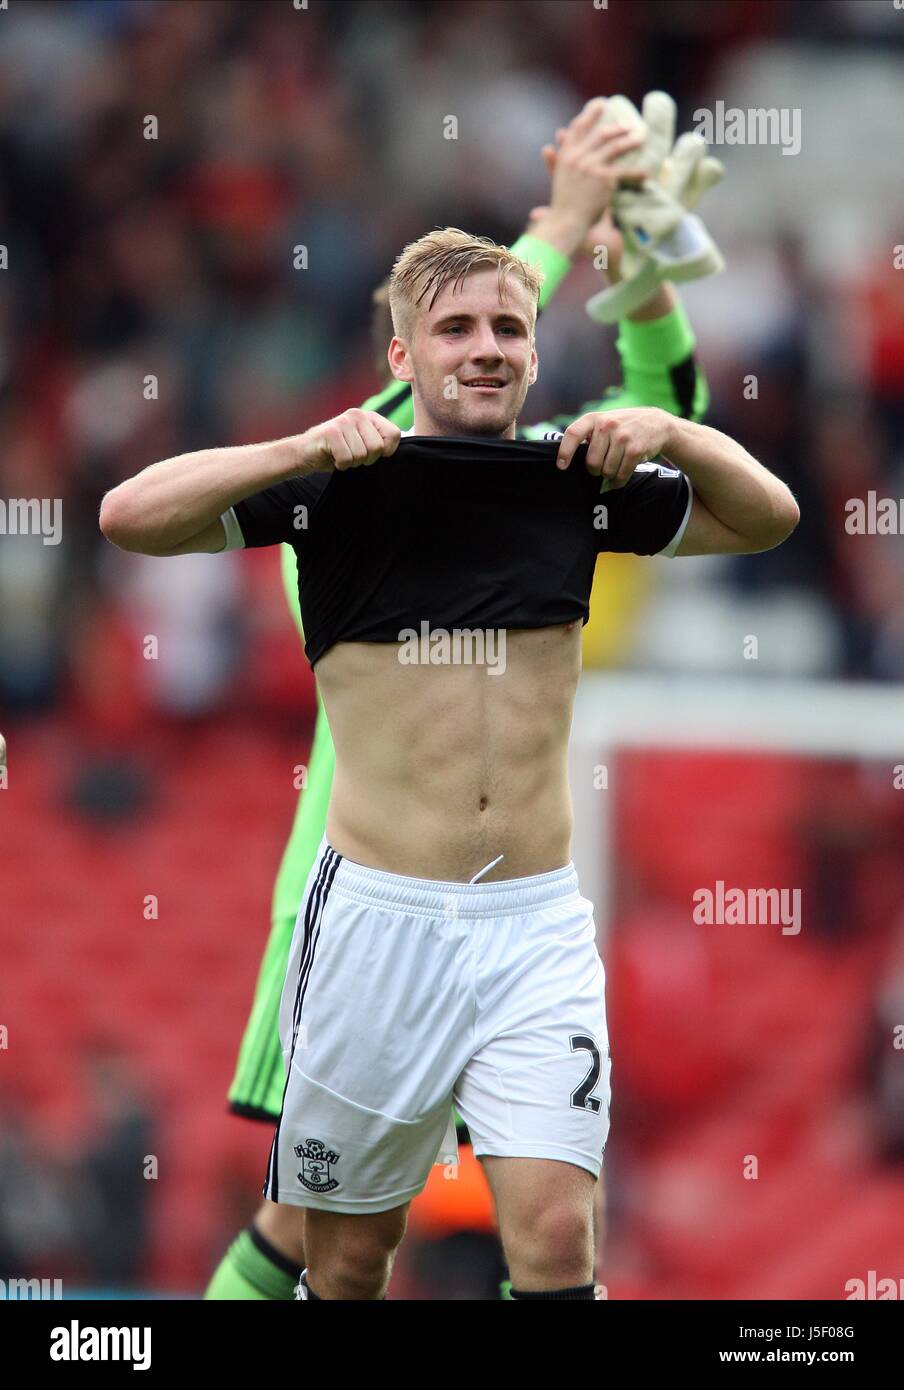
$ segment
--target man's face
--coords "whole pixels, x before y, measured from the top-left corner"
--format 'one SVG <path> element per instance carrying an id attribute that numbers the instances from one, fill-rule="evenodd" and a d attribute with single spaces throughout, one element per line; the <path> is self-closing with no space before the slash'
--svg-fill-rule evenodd
<path id="1" fill-rule="evenodd" d="M 511 437 L 529 385 L 536 379 L 537 357 L 533 344 L 534 309 L 530 293 L 513 276 L 508 278 L 505 301 L 499 298 L 497 268 L 488 266 L 470 273 L 457 289 L 452 283 L 443 289 L 432 307 L 417 310 L 410 343 L 394 336 L 388 353 L 395 377 L 412 382 L 416 433 Z"/>

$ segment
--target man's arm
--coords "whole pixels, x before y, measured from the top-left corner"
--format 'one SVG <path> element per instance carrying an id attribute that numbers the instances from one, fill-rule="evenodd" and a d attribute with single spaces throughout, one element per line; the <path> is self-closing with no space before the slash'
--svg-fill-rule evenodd
<path id="1" fill-rule="evenodd" d="M 694 499 L 686 530 L 674 554 L 680 556 L 754 553 L 774 548 L 788 538 L 800 520 L 799 507 L 787 486 L 726 434 L 707 426 L 667 416 L 666 437 L 661 453 L 684 472 L 694 487 Z"/>
<path id="2" fill-rule="evenodd" d="M 788 487 L 727 435 L 710 427 L 677 418 L 659 409 L 639 409 L 607 413 L 591 413 L 576 420 L 564 431 L 556 466 L 567 469 L 580 443 L 590 441 L 584 466 L 617 491 L 631 479 L 639 463 L 663 457 L 683 472 L 691 492 L 691 508 L 680 540 L 672 554 L 685 555 L 754 553 L 773 548 L 786 539 L 798 524 L 800 512 Z"/>
<path id="3" fill-rule="evenodd" d="M 695 354 L 696 340 L 684 309 L 676 295 L 673 308 L 666 314 L 650 320 L 637 320 L 635 316 L 621 322 L 617 345 L 622 362 L 623 383 L 611 388 L 599 399 L 585 402 L 573 413 L 560 415 L 523 429 L 525 437 L 541 439 L 553 431 L 563 431 L 578 417 L 588 414 L 655 406 L 672 414 L 698 420 L 704 415 L 709 403 L 708 384 Z"/>
<path id="4" fill-rule="evenodd" d="M 661 309 L 664 298 L 671 306 L 666 312 L 645 314 L 645 310 L 654 308 L 651 302 L 620 322 L 616 344 L 622 366 L 622 385 L 607 392 L 600 409 L 616 410 L 629 408 L 656 407 L 675 415 L 701 422 L 709 406 L 709 390 L 705 374 L 696 355 L 696 338 L 685 310 L 672 286 L 665 284 L 656 293 L 657 307 Z"/>
<path id="5" fill-rule="evenodd" d="M 120 548 L 156 556 L 172 556 L 195 552 L 216 552 L 226 548 L 226 533 L 221 517 L 244 498 L 282 486 L 294 492 L 278 510 L 285 534 L 274 532 L 267 544 L 290 538 L 292 505 L 304 506 L 308 499 L 303 483 L 311 474 L 368 465 L 395 452 L 400 436 L 399 428 L 372 411 L 350 410 L 299 435 L 265 444 L 203 450 L 155 463 L 104 496 L 99 521 L 104 535 Z"/>
<path id="6" fill-rule="evenodd" d="M 708 384 L 695 355 L 696 339 L 683 306 L 673 285 L 663 281 L 646 301 L 620 321 L 616 345 L 622 363 L 622 385 L 607 392 L 604 407 L 611 410 L 635 407 L 657 407 L 686 418 L 702 422 L 709 404 Z M 614 224 L 609 210 L 589 234 L 583 250 L 591 254 L 600 244 L 608 248 L 607 276 L 611 284 L 617 284 L 622 278 L 623 237 Z"/>
<path id="7" fill-rule="evenodd" d="M 709 404 L 708 384 L 696 356 L 696 337 L 675 288 L 667 282 L 656 287 L 649 299 L 620 322 L 616 345 L 622 364 L 622 385 L 608 388 L 601 398 L 584 402 L 577 410 L 526 428 L 526 436 L 540 439 L 553 430 L 563 431 L 576 417 L 590 413 L 652 406 L 698 421 L 703 419 Z M 609 282 L 617 283 L 621 273 L 622 238 L 608 210 L 587 233 L 579 250 L 592 258 L 604 247 L 607 254 Z M 534 209 L 529 226 L 533 230 L 548 209 Z"/>
<path id="8" fill-rule="evenodd" d="M 100 509 L 100 528 L 108 540 L 125 550 L 156 556 L 171 556 L 196 552 L 211 553 L 224 550 L 226 539 L 221 516 L 243 498 L 283 481 L 299 471 L 301 436 L 260 444 L 202 450 L 154 463 L 106 494 Z"/>

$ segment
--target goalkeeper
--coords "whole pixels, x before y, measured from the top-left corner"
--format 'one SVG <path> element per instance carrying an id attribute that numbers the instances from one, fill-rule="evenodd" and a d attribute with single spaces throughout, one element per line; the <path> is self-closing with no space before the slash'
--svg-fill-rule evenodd
<path id="1" fill-rule="evenodd" d="M 641 116 L 624 98 L 616 99 L 617 120 L 606 116 L 607 102 L 597 97 L 556 136 L 556 144 L 542 151 L 552 179 L 549 206 L 533 210 L 527 230 L 511 249 L 545 272 L 539 307 L 547 305 L 580 252 L 608 261 L 609 292 L 621 283 L 620 266 L 623 255 L 635 274 L 643 272 L 643 253 L 627 224 L 638 220 L 638 200 L 643 207 L 646 172 L 663 173 L 663 128 Z M 271 914 L 272 924 L 228 1102 L 232 1112 L 274 1125 L 279 1118 L 286 1080 L 278 1028 L 279 1007 L 299 903 L 324 833 L 334 767 L 334 750 L 323 706 L 320 702 L 307 777 L 276 881 Z M 695 338 L 673 287 L 658 273 L 651 288 L 620 323 L 617 342 L 624 382 L 599 400 L 583 404 L 578 413 L 643 406 L 658 407 L 695 420 L 702 419 L 708 400 L 706 383 L 694 359 Z M 291 1300 L 303 1266 L 303 1208 L 264 1200 L 250 1226 L 236 1237 L 210 1282 L 205 1298 L 236 1300 Z M 393 332 L 384 285 L 374 293 L 374 334 L 380 373 L 387 385 L 363 404 L 407 430 L 413 425 L 411 388 L 389 376 L 385 351 Z M 301 635 L 294 551 L 282 546 L 282 570 L 288 604 Z M 548 431 L 564 429 L 574 416 L 561 416 L 518 432 L 521 438 L 542 438 Z M 629 195 L 635 202 L 626 205 L 624 238 L 612 220 L 619 215 L 619 200 Z M 660 190 L 651 190 L 657 208 L 663 203 Z"/>

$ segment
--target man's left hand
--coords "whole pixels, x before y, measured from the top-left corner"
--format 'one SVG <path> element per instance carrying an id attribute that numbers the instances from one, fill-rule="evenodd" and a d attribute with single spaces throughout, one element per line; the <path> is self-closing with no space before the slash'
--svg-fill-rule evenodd
<path id="1" fill-rule="evenodd" d="M 586 441 L 589 445 L 586 460 L 587 471 L 603 480 L 602 490 L 625 486 L 639 463 L 658 458 L 668 446 L 673 418 L 668 412 L 657 408 L 630 408 L 605 412 L 591 412 L 577 418 L 565 429 L 557 457 L 557 468 L 567 469 L 578 447 Z"/>

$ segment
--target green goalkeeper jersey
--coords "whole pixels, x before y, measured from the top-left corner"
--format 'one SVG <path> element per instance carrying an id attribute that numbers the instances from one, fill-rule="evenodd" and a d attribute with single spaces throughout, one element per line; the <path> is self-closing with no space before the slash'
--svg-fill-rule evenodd
<path id="1" fill-rule="evenodd" d="M 584 403 L 574 415 L 564 415 L 518 430 L 519 437 L 541 439 L 548 431 L 564 429 L 579 414 L 633 407 L 658 407 L 695 420 L 702 418 L 708 403 L 707 383 L 694 358 L 695 339 L 686 314 L 680 304 L 666 316 L 647 322 L 622 321 L 616 343 L 622 366 L 622 385 L 608 389 L 601 399 Z M 324 833 L 336 757 L 325 710 L 318 694 L 318 713 L 305 787 L 300 796 L 291 833 L 276 880 L 272 908 L 273 920 L 296 916 L 306 881 Z M 570 268 L 571 260 L 534 236 L 524 235 L 511 248 L 516 255 L 538 266 L 546 275 L 539 295 L 539 309 L 548 303 Z M 413 404 L 410 384 L 395 381 L 365 401 L 361 408 L 378 412 L 405 431 L 413 426 Z M 288 605 L 303 641 L 295 552 L 288 544 L 281 546 L 282 573 Z"/>

